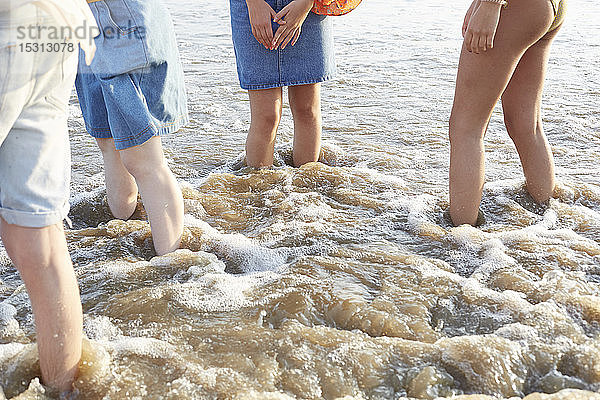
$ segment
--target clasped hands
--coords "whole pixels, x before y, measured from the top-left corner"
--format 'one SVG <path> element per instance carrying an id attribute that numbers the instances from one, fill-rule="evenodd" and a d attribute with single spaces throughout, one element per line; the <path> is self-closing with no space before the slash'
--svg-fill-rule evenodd
<path id="1" fill-rule="evenodd" d="M 285 49 L 288 44 L 295 45 L 300 36 L 302 25 L 313 5 L 314 0 L 294 0 L 277 13 L 273 10 L 269 4 L 263 0 L 245 0 L 248 6 L 250 22 L 252 29 L 253 36 L 268 50 Z M 273 34 L 272 22 L 279 24 L 277 30 Z"/>

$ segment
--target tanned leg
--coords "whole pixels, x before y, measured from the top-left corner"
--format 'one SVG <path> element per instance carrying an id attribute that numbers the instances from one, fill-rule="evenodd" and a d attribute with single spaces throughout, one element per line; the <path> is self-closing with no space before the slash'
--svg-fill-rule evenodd
<path id="1" fill-rule="evenodd" d="M 289 101 L 294 119 L 294 135 L 293 158 L 295 166 L 300 166 L 306 163 L 318 161 L 321 148 L 321 138 L 322 128 L 321 113 L 320 90 L 320 83 L 307 85 L 290 86 L 288 90 Z"/>
<path id="2" fill-rule="evenodd" d="M 484 154 L 483 137 L 494 106 L 504 91 L 523 54 L 544 36 L 553 19 L 552 5 L 546 0 L 532 0 L 525 2 L 511 2 L 509 7 L 503 10 L 497 32 L 494 48 L 480 54 L 469 53 L 464 46 L 460 57 L 454 102 L 450 119 L 450 141 L 451 145 L 450 166 L 450 214 L 455 225 L 476 223 L 484 180 Z"/>
<path id="3" fill-rule="evenodd" d="M 60 391 L 70 391 L 77 374 L 82 344 L 82 309 L 78 286 L 69 254 L 62 224 L 58 224 L 42 228 L 28 228 L 9 224 L 0 217 L 2 240 L 8 254 L 18 270 L 28 291 L 34 315 L 37 335 L 37 344 L 43 383 Z"/>
<path id="4" fill-rule="evenodd" d="M 183 231 L 183 220 L 184 210 L 182 192 L 173 174 L 167 164 L 162 148 L 162 143 L 159 136 L 154 136 L 143 144 L 138 146 L 119 151 L 123 165 L 128 173 L 133 176 L 141 194 L 143 204 L 148 216 L 152 232 L 154 246 L 157 254 L 162 255 L 175 250 L 179 247 Z"/>
<path id="5" fill-rule="evenodd" d="M 135 179 L 127 170 L 123 164 L 118 150 L 116 150 L 113 139 L 96 139 L 102 154 L 104 162 L 105 179 L 108 202 L 110 210 L 115 218 L 126 220 L 134 213 L 137 203 L 138 188 L 136 184 Z"/>
<path id="6" fill-rule="evenodd" d="M 272 88 L 274 89 L 250 90 L 249 93 L 251 112 L 251 123 L 246 142 L 246 160 L 248 165 L 254 167 L 270 167 L 273 163 L 273 157 L 276 134 L 281 117 L 282 109 L 282 88 Z"/>
<path id="7" fill-rule="evenodd" d="M 521 59 L 502 97 L 502 103 L 507 130 L 516 147 L 520 157 L 526 179 L 527 188 L 532 197 L 538 202 L 545 202 L 552 196 L 555 185 L 554 163 L 552 153 L 542 127 L 541 105 L 543 84 L 552 40 L 557 33 L 558 29 L 551 32 L 527 50 Z"/>

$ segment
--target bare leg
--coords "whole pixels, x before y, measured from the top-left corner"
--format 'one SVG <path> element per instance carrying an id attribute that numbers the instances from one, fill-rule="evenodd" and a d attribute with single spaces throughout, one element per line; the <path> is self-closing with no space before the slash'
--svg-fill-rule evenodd
<path id="1" fill-rule="evenodd" d="M 159 136 L 155 136 L 143 144 L 120 151 L 120 156 L 126 171 L 134 177 L 139 189 L 146 212 L 150 223 L 155 250 L 159 256 L 175 250 L 179 247 L 183 230 L 183 199 L 181 190 L 174 176 L 168 166 L 162 148 L 162 143 Z"/>
<path id="2" fill-rule="evenodd" d="M 102 154 L 104 162 L 105 178 L 108 202 L 110 210 L 115 218 L 126 220 L 131 217 L 136 208 L 137 202 L 138 189 L 134 178 L 127 170 L 124 166 L 118 151 L 116 150 L 113 139 L 96 139 Z"/>
<path id="3" fill-rule="evenodd" d="M 544 36 L 553 18 L 553 12 L 549 0 L 532 0 L 527 2 L 512 2 L 508 8 L 502 12 L 494 48 L 482 54 L 471 54 L 463 47 L 460 58 L 454 102 L 450 120 L 451 159 L 450 164 L 450 214 L 455 225 L 476 223 L 484 180 L 484 156 L 483 137 L 493 109 L 507 85 L 521 57 L 525 51 Z"/>
<path id="4" fill-rule="evenodd" d="M 507 130 L 516 147 L 520 157 L 526 179 L 528 191 L 537 202 L 544 202 L 552 196 L 555 184 L 554 166 L 552 153 L 542 127 L 541 109 L 542 91 L 551 43 L 558 29 L 551 32 L 527 50 L 521 59 L 502 97 L 502 102 Z"/>
<path id="5" fill-rule="evenodd" d="M 18 270 L 26 286 L 30 298 L 35 319 L 37 341 L 42 377 L 45 384 L 60 391 L 71 390 L 78 371 L 78 364 L 81 356 L 82 336 L 82 310 L 78 287 L 71 260 L 69 255 L 62 225 L 58 224 L 42 228 L 27 228 L 9 224 L 0 217 L 2 239 L 8 254 Z"/>
<path id="6" fill-rule="evenodd" d="M 251 112 L 251 123 L 246 143 L 246 160 L 249 166 L 256 167 L 267 167 L 273 165 L 273 154 L 277 129 L 281 118 L 282 108 L 282 88 L 272 88 L 274 89 L 254 90 L 250 90 L 249 93 Z"/>
<path id="7" fill-rule="evenodd" d="M 321 135 L 322 131 L 321 118 L 320 83 L 307 85 L 290 86 L 288 90 L 289 100 L 294 119 L 294 138 L 293 155 L 294 163 L 297 167 L 306 163 L 318 161 L 321 147 Z"/>

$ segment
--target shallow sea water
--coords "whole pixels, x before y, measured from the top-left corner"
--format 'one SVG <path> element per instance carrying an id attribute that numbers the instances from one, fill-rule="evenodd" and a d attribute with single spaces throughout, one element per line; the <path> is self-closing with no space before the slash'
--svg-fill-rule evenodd
<path id="1" fill-rule="evenodd" d="M 544 124 L 554 153 L 560 186 L 547 208 L 536 205 L 525 192 L 518 157 L 504 129 L 500 109 L 494 113 L 486 139 L 487 177 L 482 206 L 487 222 L 480 228 L 449 226 L 442 216 L 447 204 L 448 141 L 447 128 L 461 39 L 460 28 L 468 2 L 366 0 L 354 13 L 334 19 L 339 77 L 323 85 L 324 162 L 297 168 L 288 167 L 293 129 L 289 108 L 285 107 L 278 139 L 276 168 L 258 171 L 239 168 L 249 119 L 248 95 L 238 87 L 226 2 L 167 1 L 174 17 L 186 76 L 192 122 L 183 130 L 164 139 L 168 160 L 183 188 L 186 208 L 186 231 L 181 250 L 163 257 L 153 257 L 149 228 L 140 209 L 137 221 L 113 221 L 104 199 L 101 158 L 93 140 L 86 135 L 75 97 L 70 107 L 73 154 L 72 229 L 66 233 L 82 293 L 86 339 L 78 386 L 82 399 L 429 399 L 454 397 L 458 399 L 599 399 L 600 381 L 600 77 L 600 4 L 591 0 L 571 1 L 568 19 L 553 46 L 544 97 Z M 21 281 L 2 249 L 0 261 L 0 383 L 7 398 L 46 399 L 39 381 L 31 308 Z"/>

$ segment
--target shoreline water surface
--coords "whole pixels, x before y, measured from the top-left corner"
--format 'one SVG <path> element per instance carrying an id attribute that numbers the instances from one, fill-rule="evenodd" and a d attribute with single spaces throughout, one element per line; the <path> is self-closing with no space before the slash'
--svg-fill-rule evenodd
<path id="1" fill-rule="evenodd" d="M 78 389 L 84 399 L 416 399 L 451 398 L 599 399 L 600 385 L 600 110 L 600 42 L 600 5 L 590 0 L 571 2 L 568 19 L 553 48 L 544 95 L 544 125 L 556 159 L 559 188 L 547 207 L 537 206 L 525 192 L 518 157 L 502 125 L 501 112 L 495 111 L 486 140 L 487 178 L 482 206 L 487 218 L 482 228 L 450 227 L 442 216 L 447 204 L 448 143 L 447 128 L 461 39 L 460 28 L 468 3 L 400 1 L 367 0 L 353 13 L 335 20 L 339 77 L 323 86 L 324 162 L 293 169 L 287 165 L 293 129 L 289 109 L 285 106 L 274 169 L 256 171 L 238 168 L 249 120 L 247 95 L 237 84 L 226 2 L 167 1 L 174 17 L 187 80 L 191 123 L 179 133 L 163 138 L 169 163 L 185 191 L 186 231 L 181 251 L 162 257 L 153 257 L 148 223 L 141 220 L 113 221 L 104 200 L 102 163 L 94 141 L 86 135 L 75 97 L 70 106 L 73 156 L 72 229 L 66 234 L 81 288 L 87 338 Z M 0 257 L 0 384 L 8 398 L 44 398 L 37 376 L 34 329 L 26 291 L 2 248 Z"/>

